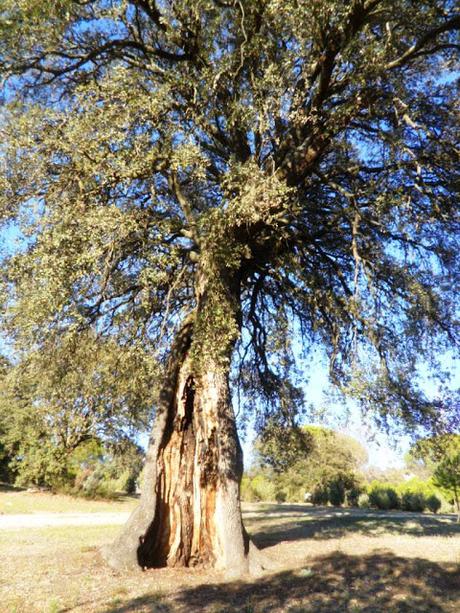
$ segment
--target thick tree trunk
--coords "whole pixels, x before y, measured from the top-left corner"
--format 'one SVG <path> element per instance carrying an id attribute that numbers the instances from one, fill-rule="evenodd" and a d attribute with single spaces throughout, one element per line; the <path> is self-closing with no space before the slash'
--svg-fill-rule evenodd
<path id="1" fill-rule="evenodd" d="M 258 573 L 264 565 L 260 554 L 250 541 L 242 524 L 239 490 L 242 473 L 242 454 L 236 431 L 235 420 L 230 400 L 228 380 L 230 355 L 218 358 L 212 352 L 203 360 L 196 358 L 197 347 L 193 343 L 200 311 L 200 304 L 196 315 L 184 324 L 177 337 L 174 344 L 147 455 L 144 477 L 144 485 L 139 506 L 133 513 L 123 531 L 114 543 L 102 551 L 110 565 L 118 570 L 170 566 L 198 566 L 222 569 L 232 576 Z M 234 342 L 226 332 L 221 340 L 224 353 L 231 353 Z M 205 350 L 202 340 L 197 349 Z M 213 336 L 213 344 L 219 341 Z"/>

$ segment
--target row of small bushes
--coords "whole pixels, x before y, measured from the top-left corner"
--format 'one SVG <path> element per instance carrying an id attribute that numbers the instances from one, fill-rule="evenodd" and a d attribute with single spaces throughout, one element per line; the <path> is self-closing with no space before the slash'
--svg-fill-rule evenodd
<path id="1" fill-rule="evenodd" d="M 421 512 L 428 510 L 434 513 L 438 512 L 442 505 L 442 501 L 436 494 L 419 490 L 404 489 L 400 487 L 398 492 L 396 488 L 387 485 L 373 484 L 369 489 L 367 493 L 360 496 L 359 501 L 359 506 L 364 507 L 369 507 L 384 510 L 399 510 L 417 512 Z"/>
<path id="2" fill-rule="evenodd" d="M 274 501 L 279 503 L 287 501 L 292 502 L 304 502 L 305 487 L 280 487 L 276 480 L 261 472 L 253 476 L 244 475 L 241 485 L 241 499 L 247 502 Z M 341 506 L 345 503 L 349 506 L 357 506 L 359 496 L 362 490 L 358 486 L 356 481 L 352 475 L 344 474 L 339 474 L 335 478 L 331 478 L 313 489 L 310 500 L 313 504 L 322 505 L 332 504 L 334 506 Z"/>
<path id="3" fill-rule="evenodd" d="M 330 480 L 316 487 L 311 494 L 310 501 L 316 505 L 325 505 L 330 504 L 337 507 L 343 506 L 345 504 L 348 506 L 358 506 L 358 500 L 362 490 L 357 484 L 348 482 L 339 477 L 338 478 Z"/>
<path id="4" fill-rule="evenodd" d="M 271 501 L 284 502 L 286 499 L 286 494 L 277 488 L 271 479 L 267 478 L 267 476 L 261 473 L 254 476 L 255 477 L 244 476 L 241 483 L 241 499 L 247 502 L 252 502 Z"/>
<path id="5" fill-rule="evenodd" d="M 311 492 L 309 500 L 316 505 L 331 505 L 339 507 L 345 505 L 351 507 L 372 508 L 384 510 L 397 510 L 417 512 L 428 510 L 434 513 L 438 512 L 442 506 L 442 500 L 430 483 L 416 479 L 396 485 L 387 484 L 374 481 L 368 486 L 361 485 L 349 475 L 339 475 L 315 487 Z M 283 502 L 287 500 L 291 502 L 303 502 L 305 490 L 297 488 L 291 492 L 281 488 L 268 474 L 260 473 L 251 477 L 245 476 L 242 481 L 241 492 L 242 499 L 248 502 L 269 501 Z"/>
<path id="6" fill-rule="evenodd" d="M 115 474 L 112 466 L 105 466 L 101 464 L 94 467 L 89 467 L 79 472 L 76 477 L 73 485 L 68 488 L 70 494 L 90 498 L 116 498 L 120 493 L 133 494 L 136 490 L 136 478 L 131 469 L 125 469 L 119 474 Z"/>
<path id="7" fill-rule="evenodd" d="M 345 503 L 349 506 L 358 506 L 364 508 L 374 508 L 384 510 L 398 510 L 414 512 L 422 512 L 426 510 L 436 513 L 441 509 L 442 501 L 440 497 L 433 492 L 433 488 L 429 484 L 422 482 L 403 484 L 396 486 L 391 486 L 387 484 L 373 483 L 368 487 L 353 486 L 348 489 L 340 489 L 341 483 L 333 481 L 327 485 L 318 487 L 313 491 L 311 502 L 315 504 L 341 506 Z"/>

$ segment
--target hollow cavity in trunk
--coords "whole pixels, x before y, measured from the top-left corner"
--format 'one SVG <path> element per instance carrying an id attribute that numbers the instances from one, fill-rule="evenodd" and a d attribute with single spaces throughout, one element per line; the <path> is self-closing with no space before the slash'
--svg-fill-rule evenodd
<path id="1" fill-rule="evenodd" d="M 242 453 L 238 439 L 228 384 L 228 367 L 207 358 L 205 368 L 195 369 L 195 361 L 190 357 L 193 335 L 193 324 L 187 322 L 178 334 L 172 350 L 146 460 L 143 489 L 139 506 L 133 513 L 123 531 L 115 542 L 103 551 L 106 560 L 117 569 L 193 566 L 210 567 L 225 570 L 230 577 L 257 573 L 265 566 L 259 553 L 250 541 L 242 524 L 239 490 L 242 473 Z"/>

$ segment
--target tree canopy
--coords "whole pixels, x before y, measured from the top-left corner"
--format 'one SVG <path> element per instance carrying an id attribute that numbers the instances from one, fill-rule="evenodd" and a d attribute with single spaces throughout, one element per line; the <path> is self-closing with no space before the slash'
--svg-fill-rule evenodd
<path id="1" fill-rule="evenodd" d="M 4 478 L 16 476 L 21 484 L 35 484 L 53 487 L 69 487 L 75 475 L 71 467 L 76 450 L 94 442 L 104 442 L 98 446 L 107 453 L 125 450 L 129 453 L 140 433 L 147 431 L 150 420 L 153 397 L 151 388 L 152 378 L 147 361 L 137 353 L 119 348 L 112 342 L 97 342 L 93 335 L 80 334 L 78 344 L 63 343 L 54 349 L 53 359 L 44 365 L 42 357 L 31 351 L 16 366 L 5 360 L 0 372 L 0 460 L 4 456 Z"/>
<path id="2" fill-rule="evenodd" d="M 279 473 L 292 468 L 304 461 L 315 463 L 319 466 L 332 465 L 337 469 L 352 471 L 360 469 L 367 463 L 368 457 L 367 451 L 357 440 L 350 436 L 324 427 L 316 426 L 304 426 L 300 428 L 288 430 L 284 429 L 276 430 L 272 427 L 266 428 L 256 441 L 257 461 L 262 465 L 270 466 Z"/>
<path id="3" fill-rule="evenodd" d="M 326 346 L 335 380 L 365 401 L 414 424 L 436 413 L 418 388 L 413 374 L 418 356 L 428 360 L 459 339 L 454 325 L 458 262 L 456 199 L 458 190 L 458 124 L 454 106 L 458 91 L 454 75 L 460 18 L 452 2 L 371 0 L 298 3 L 270 0 L 174 2 L 130 1 L 6 1 L 1 6 L 0 70 L 3 77 L 1 215 L 4 222 L 19 224 L 24 235 L 23 249 L 3 264 L 4 325 L 15 335 L 18 347 L 39 348 L 47 363 L 54 346 L 89 325 L 123 345 L 142 346 L 161 359 L 179 322 L 194 309 L 197 262 L 205 262 L 217 296 L 221 269 L 240 271 L 243 329 L 239 343 L 237 379 L 248 397 L 260 390 L 279 407 L 281 396 L 291 393 L 289 337 L 300 332 L 307 348 L 313 341 Z M 352 384 L 350 365 L 373 359 L 378 363 Z M 223 311 L 216 319 L 230 337 L 237 334 Z"/>
<path id="4" fill-rule="evenodd" d="M 316 426 L 304 426 L 303 428 L 278 431 L 272 427 L 266 428 L 256 443 L 256 462 L 262 469 L 268 468 L 276 492 L 283 494 L 290 500 L 296 499 L 302 501 L 307 492 L 320 503 L 327 503 L 331 492 L 331 501 L 338 500 L 338 504 L 343 504 L 346 493 L 357 499 L 362 481 L 361 472 L 368 459 L 367 451 L 357 440 L 350 436 L 327 428 Z"/>

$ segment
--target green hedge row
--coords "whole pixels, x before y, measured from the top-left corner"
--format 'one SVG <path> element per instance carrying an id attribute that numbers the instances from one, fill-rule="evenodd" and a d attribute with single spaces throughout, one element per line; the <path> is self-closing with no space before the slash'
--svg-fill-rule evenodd
<path id="1" fill-rule="evenodd" d="M 417 512 L 429 511 L 436 513 L 441 509 L 442 499 L 430 482 L 415 479 L 396 485 L 374 481 L 368 487 L 359 484 L 357 480 L 348 475 L 340 475 L 316 486 L 310 493 L 309 499 L 312 503 L 318 505 L 349 506 L 387 510 L 397 510 Z M 265 501 L 270 502 L 283 502 L 287 500 L 293 502 L 304 502 L 304 489 L 295 488 L 294 492 L 286 492 L 284 488 L 280 488 L 274 479 L 262 472 L 251 477 L 246 475 L 242 480 L 241 493 L 242 499 L 249 502 Z"/>
<path id="2" fill-rule="evenodd" d="M 362 496 L 359 501 L 359 506 L 364 507 L 369 507 L 384 510 L 399 510 L 417 512 L 421 512 L 428 510 L 434 513 L 438 512 L 442 505 L 442 500 L 434 491 L 433 487 L 430 483 L 417 480 L 413 480 L 396 486 L 375 482 L 371 483 L 367 490 L 366 495 Z"/>

